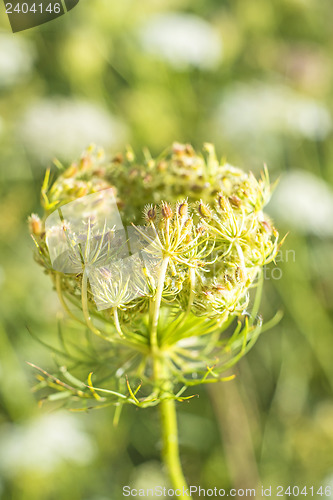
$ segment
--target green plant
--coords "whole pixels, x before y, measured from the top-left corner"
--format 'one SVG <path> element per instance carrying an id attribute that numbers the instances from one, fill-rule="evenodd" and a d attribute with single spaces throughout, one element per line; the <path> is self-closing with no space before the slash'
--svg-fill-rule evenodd
<path id="1" fill-rule="evenodd" d="M 65 343 L 61 327 L 59 333 L 63 348 L 56 353 L 67 360 L 67 367 L 61 365 L 57 374 L 52 375 L 37 367 L 39 380 L 38 389 L 52 388 L 52 392 L 45 395 L 48 400 L 80 401 L 83 408 L 116 405 L 115 422 L 119 417 L 121 408 L 127 403 L 143 408 L 160 404 L 164 448 L 163 457 L 174 486 L 181 489 L 186 486 L 179 458 L 175 403 L 194 396 L 184 394 L 188 388 L 196 385 L 231 380 L 234 375 L 227 372 L 253 346 L 263 328 L 262 321 L 258 313 L 262 281 L 261 270 L 264 265 L 274 260 L 280 245 L 276 229 L 262 210 L 270 197 L 271 190 L 266 167 L 259 182 L 254 176 L 217 160 L 213 146 L 206 143 L 203 155 L 198 155 L 190 145 L 175 144 L 155 160 L 145 151 L 143 161 L 138 161 L 131 149 L 107 162 L 102 153 L 91 148 L 85 152 L 80 160 L 65 168 L 58 164 L 59 173 L 52 182 L 48 170 L 42 187 L 43 219 L 33 214 L 29 220 L 32 235 L 37 246 L 36 259 L 53 281 L 61 302 L 70 317 L 79 326 L 104 340 L 96 344 L 89 335 L 79 346 Z M 126 233 L 122 227 L 115 227 L 105 198 L 115 200 L 112 206 L 120 213 L 123 224 L 131 227 Z M 73 370 L 88 368 L 90 372 L 85 383 L 73 374 Z M 252 310 L 248 312 L 251 288 L 257 288 Z M 62 250 L 52 257 L 51 243 L 60 244 Z M 127 253 L 134 237 L 136 252 Z M 75 206 L 74 212 L 68 212 L 68 206 Z M 144 226 L 139 225 L 144 216 Z"/>

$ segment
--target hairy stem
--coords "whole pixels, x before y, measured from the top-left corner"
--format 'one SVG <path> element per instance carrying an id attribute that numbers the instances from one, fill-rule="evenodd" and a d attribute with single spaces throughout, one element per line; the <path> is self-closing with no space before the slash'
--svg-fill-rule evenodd
<path id="1" fill-rule="evenodd" d="M 183 473 L 179 455 L 178 431 L 175 400 L 171 399 L 162 399 L 160 406 L 160 411 L 162 431 L 163 445 L 162 457 L 168 472 L 170 479 L 175 490 L 179 490 L 178 492 L 177 498 L 184 499 L 192 499 L 187 493 L 189 492 L 187 484 Z"/>
<path id="2" fill-rule="evenodd" d="M 169 257 L 165 256 L 163 260 L 160 272 L 156 294 L 153 306 L 153 310 L 151 328 L 151 352 L 153 360 L 154 377 L 158 394 L 161 400 L 160 405 L 161 426 L 163 445 L 162 458 L 167 470 L 172 484 L 179 494 L 177 497 L 181 499 L 192 499 L 188 495 L 188 487 L 183 473 L 179 455 L 178 431 L 175 401 L 172 397 L 172 386 L 170 387 L 169 375 L 165 365 L 165 360 L 158 344 L 157 331 L 162 296 L 166 274 L 169 262 Z"/>

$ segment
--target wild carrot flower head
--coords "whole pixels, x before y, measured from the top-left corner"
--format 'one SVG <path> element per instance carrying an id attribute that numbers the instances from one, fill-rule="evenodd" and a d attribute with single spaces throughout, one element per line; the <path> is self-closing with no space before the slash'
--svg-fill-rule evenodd
<path id="1" fill-rule="evenodd" d="M 102 153 L 91 148 L 84 153 L 81 159 L 63 170 L 52 182 L 48 171 L 42 190 L 44 213 L 42 221 L 31 215 L 30 226 L 37 248 L 36 258 L 53 280 L 63 305 L 69 300 L 77 305 L 82 314 L 77 320 L 85 322 L 90 330 L 116 346 L 122 373 L 152 382 L 152 358 L 157 354 L 167 366 L 167 378 L 171 381 L 170 390 L 180 382 L 185 386 L 221 379 L 220 375 L 248 350 L 259 332 L 261 323 L 249 314 L 250 291 L 258 282 L 261 268 L 273 260 L 279 248 L 278 234 L 271 221 L 262 211 L 271 194 L 267 168 L 258 181 L 252 174 L 218 161 L 213 145 L 204 145 L 204 154 L 197 154 L 191 146 L 175 143 L 167 153 L 154 160 L 146 151 L 144 160 L 138 160 L 131 149 L 107 162 Z M 236 334 L 223 340 L 219 337 L 235 317 L 240 319 L 250 317 L 236 329 Z M 158 388 L 154 387 L 151 399 L 144 399 L 143 405 L 157 400 Z M 131 402 L 139 401 L 129 390 Z"/>

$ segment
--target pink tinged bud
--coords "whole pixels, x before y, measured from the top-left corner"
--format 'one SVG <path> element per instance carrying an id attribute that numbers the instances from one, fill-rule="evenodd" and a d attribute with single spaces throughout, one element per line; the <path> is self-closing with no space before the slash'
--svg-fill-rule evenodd
<path id="1" fill-rule="evenodd" d="M 164 202 L 161 209 L 162 217 L 165 219 L 169 219 L 173 216 L 173 212 L 170 205 L 166 202 Z"/>
<path id="2" fill-rule="evenodd" d="M 147 208 L 146 215 L 147 220 L 151 222 L 155 221 L 156 217 L 156 207 L 151 206 Z"/>
<path id="3" fill-rule="evenodd" d="M 238 196 L 234 195 L 233 195 L 229 197 L 229 201 L 232 207 L 237 208 L 239 208 L 241 205 L 241 200 Z"/>

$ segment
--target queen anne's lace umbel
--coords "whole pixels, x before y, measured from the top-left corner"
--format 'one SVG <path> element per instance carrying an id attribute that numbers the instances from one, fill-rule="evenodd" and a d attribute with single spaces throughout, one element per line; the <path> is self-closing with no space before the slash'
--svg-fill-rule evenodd
<path id="1" fill-rule="evenodd" d="M 104 154 L 91 148 L 84 153 L 81 159 L 65 169 L 52 182 L 48 171 L 42 190 L 44 213 L 42 221 L 34 214 L 30 219 L 30 227 L 37 247 L 36 258 L 53 280 L 63 305 L 69 300 L 81 309 L 84 321 L 90 330 L 117 346 L 119 359 L 124 359 L 120 373 L 143 378 L 153 386 L 153 397 L 140 401 L 131 393 L 130 402 L 146 404 L 157 401 L 159 392 L 167 389 L 156 376 L 156 361 L 163 366 L 163 378 L 169 380 L 168 390 L 175 398 L 174 387 L 180 382 L 185 386 L 222 379 L 220 374 L 235 363 L 252 345 L 261 328 L 261 319 L 249 312 L 250 289 L 256 286 L 263 266 L 274 260 L 279 248 L 278 233 L 263 210 L 270 197 L 271 189 L 266 167 L 258 181 L 254 176 L 217 159 L 213 145 L 206 144 L 202 155 L 195 152 L 191 146 L 175 143 L 170 150 L 154 160 L 146 150 L 143 161 L 137 160 L 132 150 L 117 155 L 109 162 L 104 159 Z M 235 317 L 241 320 L 232 336 L 224 333 Z"/>

